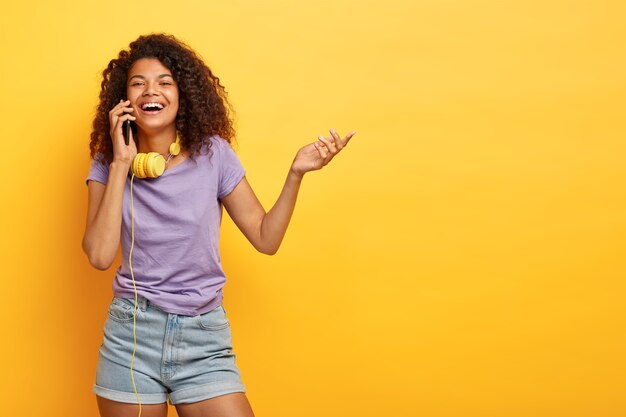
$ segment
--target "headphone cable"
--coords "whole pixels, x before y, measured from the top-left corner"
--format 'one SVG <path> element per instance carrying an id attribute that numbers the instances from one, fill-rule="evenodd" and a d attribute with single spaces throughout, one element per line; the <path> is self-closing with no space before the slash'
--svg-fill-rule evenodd
<path id="1" fill-rule="evenodd" d="M 133 367 L 135 354 L 137 345 L 136 340 L 136 316 L 138 301 L 138 295 L 132 267 L 132 254 L 134 246 L 134 215 L 133 192 L 133 182 L 135 175 L 133 171 L 130 184 L 131 215 L 131 246 L 129 256 L 129 263 L 135 296 L 135 301 L 133 317 L 133 351 L 130 366 L 130 373 L 135 395 L 136 395 L 139 407 L 139 413 L 138 417 L 141 417 L 142 407 L 141 401 L 136 387 L 133 372 Z"/>

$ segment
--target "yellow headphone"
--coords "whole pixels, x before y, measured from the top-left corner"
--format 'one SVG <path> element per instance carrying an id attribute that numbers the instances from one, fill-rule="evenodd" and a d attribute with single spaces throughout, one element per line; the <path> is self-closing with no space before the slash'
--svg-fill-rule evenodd
<path id="1" fill-rule="evenodd" d="M 131 166 L 132 171 L 135 176 L 142 179 L 145 178 L 156 178 L 162 175 L 165 169 L 166 162 L 167 162 L 174 156 L 178 155 L 180 152 L 180 140 L 178 134 L 177 134 L 175 142 L 170 145 L 169 149 L 169 153 L 167 161 L 165 159 L 162 155 L 157 152 L 138 153 L 133 160 Z"/>

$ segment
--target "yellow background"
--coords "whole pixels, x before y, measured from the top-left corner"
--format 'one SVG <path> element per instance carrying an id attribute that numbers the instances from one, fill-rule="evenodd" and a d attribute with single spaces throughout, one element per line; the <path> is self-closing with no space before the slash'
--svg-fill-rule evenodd
<path id="1" fill-rule="evenodd" d="M 267 210 L 276 199 L 295 151 L 333 126 L 342 134 L 358 130 L 349 147 L 323 170 L 306 176 L 292 223 L 277 256 L 258 255 L 227 217 L 223 223 L 222 258 L 229 279 L 224 293 L 238 361 L 256 417 L 326 416 L 527 417 L 616 417 L 626 415 L 625 305 L 626 179 L 624 120 L 626 87 L 626 5 L 621 1 L 283 1 L 132 1 L 86 2 L 40 1 L 4 3 L 0 19 L 2 179 L 2 371 L 0 415 L 7 416 L 96 416 L 97 412 L 92 387 L 115 267 L 103 273 L 91 268 L 81 249 L 87 202 L 88 141 L 103 67 L 138 35 L 162 31 L 174 34 L 197 50 L 225 84 L 237 113 L 238 151 L 251 183 Z"/>

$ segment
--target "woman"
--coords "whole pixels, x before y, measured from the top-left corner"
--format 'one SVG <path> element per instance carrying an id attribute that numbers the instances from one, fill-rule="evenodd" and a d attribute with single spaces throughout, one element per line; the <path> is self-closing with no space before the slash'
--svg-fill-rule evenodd
<path id="1" fill-rule="evenodd" d="M 94 120 L 90 146 L 92 161 L 87 181 L 89 193 L 87 224 L 83 240 L 83 248 L 93 267 L 106 271 L 114 260 L 120 241 L 122 246 L 122 265 L 117 269 L 113 285 L 114 295 L 104 327 L 104 338 L 100 351 L 94 388 L 101 416 L 166 416 L 168 398 L 181 417 L 202 416 L 253 416 L 232 350 L 230 328 L 222 302 L 225 279 L 219 256 L 219 225 L 223 206 L 252 245 L 262 253 L 273 254 L 278 250 L 293 211 L 304 173 L 322 168 L 348 143 L 355 131 L 342 138 L 331 128 L 331 135 L 301 148 L 293 161 L 280 196 L 270 211 L 266 213 L 246 179 L 244 169 L 230 145 L 234 136 L 226 93 L 219 80 L 192 50 L 172 36 L 159 34 L 140 37 L 111 61 L 103 73 L 99 106 Z M 144 163 L 148 158 L 156 161 L 151 169 Z"/>

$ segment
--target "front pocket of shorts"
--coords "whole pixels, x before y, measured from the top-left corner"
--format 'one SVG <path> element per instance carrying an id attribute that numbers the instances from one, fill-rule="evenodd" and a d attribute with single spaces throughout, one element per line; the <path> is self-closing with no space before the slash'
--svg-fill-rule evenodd
<path id="1" fill-rule="evenodd" d="M 114 297 L 109 307 L 108 316 L 113 320 L 120 322 L 127 322 L 133 320 L 134 310 L 134 305 L 130 305 L 130 301 L 124 300 L 118 297 Z"/>
<path id="2" fill-rule="evenodd" d="M 226 316 L 224 308 L 220 306 L 206 313 L 197 316 L 197 321 L 200 327 L 206 330 L 221 330 L 229 327 L 229 322 Z"/>

